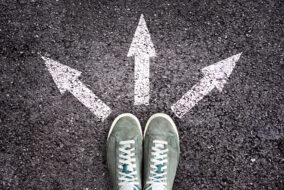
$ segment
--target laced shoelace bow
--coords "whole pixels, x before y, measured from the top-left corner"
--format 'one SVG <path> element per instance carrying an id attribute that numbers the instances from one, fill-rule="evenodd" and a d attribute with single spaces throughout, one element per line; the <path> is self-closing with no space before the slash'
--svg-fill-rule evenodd
<path id="1" fill-rule="evenodd" d="M 165 141 L 159 140 L 155 140 L 153 141 L 154 145 L 152 148 L 152 149 L 151 153 L 153 157 L 151 160 L 151 162 L 150 167 L 151 167 L 149 180 L 147 182 L 148 187 L 146 190 L 154 189 L 157 188 L 166 190 L 167 180 L 166 182 L 167 170 L 167 161 L 168 163 L 167 156 L 167 151 L 168 153 L 167 144 L 169 144 Z"/>
<path id="2" fill-rule="evenodd" d="M 139 190 L 138 186 L 139 186 L 137 175 L 136 165 L 135 152 L 135 146 L 134 148 L 135 141 L 134 140 L 131 140 L 127 141 L 120 141 L 119 144 L 119 185 L 121 190 L 129 190 L 127 189 L 135 190 Z"/>

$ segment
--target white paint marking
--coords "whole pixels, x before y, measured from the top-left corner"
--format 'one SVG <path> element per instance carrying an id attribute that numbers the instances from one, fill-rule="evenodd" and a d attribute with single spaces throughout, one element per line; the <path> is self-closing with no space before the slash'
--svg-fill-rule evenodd
<path id="1" fill-rule="evenodd" d="M 202 74 L 203 72 L 204 76 L 200 81 L 200 82 L 195 85 L 177 102 L 171 107 L 172 111 L 180 118 L 185 114 L 192 108 L 201 100 L 211 91 L 212 91 L 215 87 L 221 92 L 223 88 L 235 66 L 241 55 L 241 53 L 240 53 L 226 59 L 206 67 L 202 69 Z"/>
<path id="2" fill-rule="evenodd" d="M 89 89 L 81 82 L 78 78 L 81 74 L 82 73 L 65 65 L 59 63 L 51 59 L 44 57 L 42 57 L 48 69 L 51 74 L 53 79 L 62 95 L 65 91 L 69 91 L 71 93 L 83 104 L 93 113 L 99 118 L 103 120 L 111 113 L 111 109 L 104 103 Z"/>
<path id="3" fill-rule="evenodd" d="M 135 72 L 134 77 L 135 81 L 134 96 L 134 105 L 139 105 L 143 104 L 147 105 L 149 104 L 150 82 L 150 57 L 152 57 L 156 56 L 154 46 L 151 40 L 150 34 L 146 25 L 146 23 L 143 15 L 141 15 L 139 23 L 134 35 L 134 37 L 132 42 L 127 56 L 130 57 L 135 56 Z"/>

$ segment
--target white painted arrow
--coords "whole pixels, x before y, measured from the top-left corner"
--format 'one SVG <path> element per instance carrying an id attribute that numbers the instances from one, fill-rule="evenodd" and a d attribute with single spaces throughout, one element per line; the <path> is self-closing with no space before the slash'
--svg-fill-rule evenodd
<path id="1" fill-rule="evenodd" d="M 93 113 L 99 118 L 103 120 L 111 113 L 111 109 L 104 103 L 89 89 L 81 82 L 78 78 L 81 74 L 82 73 L 65 65 L 59 63 L 51 59 L 44 57 L 41 58 L 44 60 L 47 67 L 52 76 L 52 77 L 62 95 L 65 91 L 69 91 L 71 93 L 83 104 Z"/>
<path id="2" fill-rule="evenodd" d="M 241 53 L 240 53 L 226 59 L 206 67 L 202 69 L 202 74 L 203 72 L 204 76 L 200 81 L 200 82 L 195 85 L 177 102 L 171 107 L 172 111 L 180 118 L 185 114 L 192 108 L 201 100 L 211 91 L 216 87 L 220 92 L 221 92 L 223 88 L 235 66 L 241 55 Z"/>
<path id="3" fill-rule="evenodd" d="M 151 40 L 150 34 L 146 25 L 146 23 L 143 15 L 141 15 L 139 23 L 134 35 L 134 37 L 132 42 L 127 56 L 130 57 L 135 56 L 135 69 L 134 77 L 135 81 L 134 96 L 134 105 L 139 105 L 143 104 L 148 105 L 149 103 L 150 81 L 150 57 L 152 57 L 156 56 L 154 46 Z"/>

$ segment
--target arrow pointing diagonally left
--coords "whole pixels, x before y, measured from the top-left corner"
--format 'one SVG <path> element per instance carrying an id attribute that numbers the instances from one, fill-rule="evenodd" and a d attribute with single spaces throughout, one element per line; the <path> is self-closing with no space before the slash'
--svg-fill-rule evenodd
<path id="1" fill-rule="evenodd" d="M 206 67 L 202 69 L 202 74 L 203 72 L 204 76 L 200 81 L 200 82 L 195 85 L 177 102 L 171 107 L 172 111 L 180 118 L 185 114 L 192 108 L 201 100 L 211 91 L 216 87 L 220 92 L 221 92 L 223 88 L 235 66 L 241 55 L 241 53 L 240 53 L 226 59 Z"/>
<path id="2" fill-rule="evenodd" d="M 138 26 L 135 32 L 133 40 L 127 56 L 130 57 L 135 56 L 135 69 L 134 77 L 135 81 L 134 96 L 134 103 L 135 105 L 139 105 L 143 104 L 148 105 L 149 103 L 150 81 L 150 57 L 152 57 L 156 56 L 155 49 L 150 37 L 150 34 L 146 25 L 146 23 L 143 15 L 141 15 Z"/>
<path id="3" fill-rule="evenodd" d="M 111 113 L 111 109 L 104 103 L 89 89 L 77 78 L 80 76 L 81 72 L 80 72 L 65 65 L 59 63 L 51 59 L 44 57 L 42 57 L 48 69 L 51 74 L 53 79 L 62 95 L 65 91 L 69 91 L 71 93 L 83 104 L 93 113 L 99 118 L 103 120 Z"/>

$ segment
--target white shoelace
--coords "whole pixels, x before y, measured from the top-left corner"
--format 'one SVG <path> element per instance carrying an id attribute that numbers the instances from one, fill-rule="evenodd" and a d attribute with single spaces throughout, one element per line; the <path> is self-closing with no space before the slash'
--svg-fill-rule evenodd
<path id="1" fill-rule="evenodd" d="M 128 141 L 123 141 L 119 142 L 120 147 L 119 150 L 119 182 L 120 190 L 139 190 L 138 188 L 139 184 L 138 182 L 136 166 L 135 151 L 135 146 L 134 148 L 135 141 L 134 140 L 130 140 Z"/>
<path id="2" fill-rule="evenodd" d="M 151 166 L 150 175 L 151 175 L 149 180 L 147 181 L 147 185 L 149 185 L 146 190 L 152 189 L 166 190 L 167 180 L 166 182 L 167 170 L 167 161 L 168 163 L 167 156 L 167 151 L 168 153 L 167 144 L 169 144 L 165 141 L 159 140 L 155 140 L 153 141 L 154 145 L 152 148 L 152 152 L 151 153 L 153 157 L 151 160 L 150 168 Z"/>

